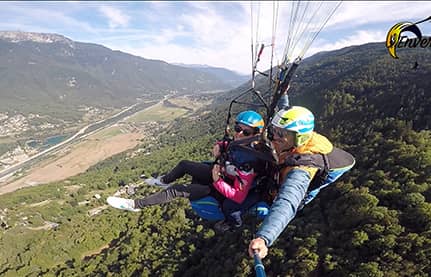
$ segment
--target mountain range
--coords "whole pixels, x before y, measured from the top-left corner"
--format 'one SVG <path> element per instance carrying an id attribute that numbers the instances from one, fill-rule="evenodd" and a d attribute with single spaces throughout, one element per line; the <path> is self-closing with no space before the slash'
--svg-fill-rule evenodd
<path id="1" fill-rule="evenodd" d="M 2 31 L 0 35 L 0 77 L 1 95 L 0 112 L 25 112 L 46 113 L 68 109 L 77 109 L 82 106 L 117 107 L 134 103 L 138 99 L 158 99 L 169 93 L 179 93 L 194 94 L 206 91 L 227 90 L 239 84 L 243 79 L 224 79 L 230 74 L 223 70 L 224 75 L 218 74 L 210 69 L 192 68 L 170 64 L 163 61 L 147 59 L 118 51 L 114 51 L 104 46 L 90 43 L 77 42 L 57 34 L 51 34 Z M 220 72 L 221 68 L 214 71 Z"/>

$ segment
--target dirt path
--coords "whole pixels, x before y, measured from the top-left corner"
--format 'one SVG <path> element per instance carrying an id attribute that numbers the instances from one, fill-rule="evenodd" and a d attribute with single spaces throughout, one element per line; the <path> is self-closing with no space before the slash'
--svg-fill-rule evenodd
<path id="1" fill-rule="evenodd" d="M 46 221 L 45 220 L 45 224 L 43 226 L 33 227 L 27 227 L 27 229 L 34 230 L 48 230 L 58 227 L 59 224 L 57 223 Z"/>
<path id="2" fill-rule="evenodd" d="M 102 211 L 110 207 L 108 206 L 110 205 L 102 205 L 104 206 L 100 206 L 92 209 L 88 211 L 88 215 L 91 216 L 97 215 L 98 214 Z"/>
<path id="3" fill-rule="evenodd" d="M 11 192 L 21 188 L 65 179 L 83 172 L 93 165 L 109 157 L 132 148 L 139 144 L 139 140 L 145 136 L 140 133 L 129 133 L 125 134 L 119 134 L 104 140 L 100 140 L 91 136 L 87 140 L 76 145 L 71 146 L 71 149 L 68 154 L 46 164 L 38 166 L 32 169 L 29 174 L 20 179 L 0 187 L 0 194 Z"/>
<path id="4" fill-rule="evenodd" d="M 81 255 L 81 259 L 83 259 L 83 260 L 91 258 L 91 257 L 100 253 L 104 250 L 108 248 L 109 248 L 109 244 L 105 244 L 107 245 L 104 245 L 98 248 L 87 252 Z"/>
<path id="5" fill-rule="evenodd" d="M 52 201 L 50 200 L 46 200 L 36 203 L 28 205 L 30 207 L 35 207 L 42 206 L 46 205 Z"/>

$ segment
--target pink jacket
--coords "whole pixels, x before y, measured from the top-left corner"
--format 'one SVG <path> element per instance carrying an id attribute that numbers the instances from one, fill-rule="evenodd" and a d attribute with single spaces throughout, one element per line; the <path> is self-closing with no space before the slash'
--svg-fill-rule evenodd
<path id="1" fill-rule="evenodd" d="M 213 184 L 216 189 L 223 195 L 228 198 L 240 204 L 244 201 L 248 193 L 257 174 L 253 172 L 255 171 L 246 172 L 235 168 L 236 176 L 228 175 L 226 176 L 233 181 L 233 186 L 232 186 L 221 178 L 220 178 L 215 182 Z"/>

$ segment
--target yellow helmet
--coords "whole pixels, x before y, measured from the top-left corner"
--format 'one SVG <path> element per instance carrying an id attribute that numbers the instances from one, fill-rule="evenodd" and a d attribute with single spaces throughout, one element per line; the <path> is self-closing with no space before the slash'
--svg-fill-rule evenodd
<path id="1" fill-rule="evenodd" d="M 314 129 L 314 116 L 311 111 L 303 107 L 297 106 L 293 106 L 285 110 L 283 109 L 277 112 L 277 113 L 272 120 L 272 125 L 276 127 L 282 128 L 288 131 L 294 132 L 296 135 L 295 142 L 295 146 L 299 146 L 303 145 L 308 141 L 312 134 Z"/>

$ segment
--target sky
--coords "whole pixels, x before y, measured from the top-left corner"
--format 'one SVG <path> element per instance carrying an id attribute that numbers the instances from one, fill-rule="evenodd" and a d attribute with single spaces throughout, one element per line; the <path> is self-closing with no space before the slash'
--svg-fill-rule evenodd
<path id="1" fill-rule="evenodd" d="M 118 50 L 145 58 L 161 60 L 171 63 L 196 64 L 227 68 L 242 74 L 251 74 L 252 58 L 258 51 L 250 46 L 264 43 L 265 47 L 257 68 L 263 70 L 269 68 L 272 55 L 274 65 L 283 61 L 286 45 L 298 52 L 287 53 L 292 59 L 298 55 L 303 55 L 301 43 L 295 44 L 295 34 L 301 34 L 304 26 L 304 36 L 310 36 L 324 24 L 326 18 L 336 6 L 337 2 L 326 2 L 330 7 L 319 6 L 315 0 L 296 13 L 291 12 L 292 2 L 281 2 L 275 5 L 271 2 L 264 3 L 245 1 L 223 2 L 135 1 L 131 2 L 101 1 L 24 1 L 10 2 L 0 1 L 0 31 L 19 31 L 61 34 L 75 41 L 100 44 L 114 50 Z M 307 50 L 305 57 L 321 51 L 327 51 L 370 42 L 384 42 L 389 29 L 397 23 L 405 21 L 416 22 L 431 15 L 431 2 L 391 1 L 343 1 Z M 419 25 L 423 34 L 431 35 L 431 22 L 426 22 Z M 288 25 L 307 21 L 308 25 Z M 287 43 L 290 34 L 292 45 Z"/>

